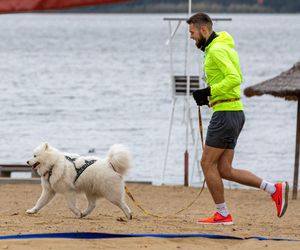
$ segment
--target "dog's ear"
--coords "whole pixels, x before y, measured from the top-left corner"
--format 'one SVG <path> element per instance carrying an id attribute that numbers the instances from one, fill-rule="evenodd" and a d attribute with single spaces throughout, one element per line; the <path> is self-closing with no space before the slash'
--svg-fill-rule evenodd
<path id="1" fill-rule="evenodd" d="M 44 145 L 44 149 L 45 151 L 48 150 L 48 149 L 49 148 L 48 143 L 45 143 Z"/>

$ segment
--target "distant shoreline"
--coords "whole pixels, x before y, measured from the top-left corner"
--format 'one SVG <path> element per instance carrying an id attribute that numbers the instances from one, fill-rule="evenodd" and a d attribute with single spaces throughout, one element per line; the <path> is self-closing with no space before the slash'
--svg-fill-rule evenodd
<path id="1" fill-rule="evenodd" d="M 129 2 L 129 3 L 103 5 L 84 7 L 58 11 L 64 13 L 188 13 L 188 7 L 186 3 L 173 4 L 171 3 L 140 4 L 134 4 Z M 288 8 L 284 9 L 278 11 L 268 6 L 264 6 L 256 4 L 251 5 L 247 4 L 231 4 L 227 6 L 220 4 L 196 3 L 192 5 L 192 12 L 198 12 L 200 11 L 212 13 L 299 13 L 300 10 Z"/>

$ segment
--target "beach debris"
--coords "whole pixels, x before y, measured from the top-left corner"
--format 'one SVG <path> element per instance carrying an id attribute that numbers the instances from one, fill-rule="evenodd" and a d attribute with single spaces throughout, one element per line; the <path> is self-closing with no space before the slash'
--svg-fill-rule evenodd
<path id="1" fill-rule="evenodd" d="M 126 220 L 121 217 L 117 218 L 117 221 L 122 222 L 127 222 L 127 220 Z"/>
<path id="2" fill-rule="evenodd" d="M 88 150 L 88 153 L 95 153 L 95 148 L 92 148 Z"/>

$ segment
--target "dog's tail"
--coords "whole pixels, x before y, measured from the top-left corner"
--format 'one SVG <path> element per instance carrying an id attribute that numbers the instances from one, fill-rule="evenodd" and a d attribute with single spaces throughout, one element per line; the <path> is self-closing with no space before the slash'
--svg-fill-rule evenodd
<path id="1" fill-rule="evenodd" d="M 120 144 L 115 144 L 111 146 L 107 154 L 108 160 L 112 165 L 115 170 L 116 171 L 123 176 L 124 175 L 126 174 L 132 163 L 132 157 L 130 152 L 124 145 Z"/>

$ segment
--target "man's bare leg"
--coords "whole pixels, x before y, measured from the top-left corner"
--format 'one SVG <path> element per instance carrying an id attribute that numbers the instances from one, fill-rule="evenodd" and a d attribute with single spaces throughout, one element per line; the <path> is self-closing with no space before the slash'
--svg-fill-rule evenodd
<path id="1" fill-rule="evenodd" d="M 218 169 L 221 177 L 230 181 L 234 181 L 241 184 L 262 189 L 272 195 L 272 198 L 276 205 L 277 213 L 277 217 L 281 217 L 284 215 L 288 205 L 288 193 L 289 187 L 287 182 L 283 182 L 275 184 L 267 182 L 268 181 L 263 180 L 254 174 L 249 171 L 240 169 L 236 169 L 232 167 L 232 163 L 234 155 L 234 150 L 230 149 L 226 149 L 221 156 L 218 163 Z"/>
<path id="2" fill-rule="evenodd" d="M 240 169 L 236 169 L 232 167 L 232 163 L 234 156 L 234 150 L 232 149 L 225 149 L 218 162 L 218 170 L 222 178 L 227 180 L 236 182 L 245 185 L 253 187 L 260 188 L 261 182 L 262 184 L 262 179 L 258 177 L 249 171 Z"/>
<path id="3" fill-rule="evenodd" d="M 208 187 L 211 194 L 216 205 L 217 212 L 211 217 L 207 219 L 202 220 L 198 220 L 197 223 L 202 224 L 218 224 L 231 225 L 233 224 L 231 215 L 228 212 L 224 196 L 224 188 L 221 176 L 218 169 L 218 164 L 219 160 L 223 153 L 224 153 L 225 149 L 216 148 L 205 145 L 205 147 L 202 155 L 201 164 Z"/>
<path id="4" fill-rule="evenodd" d="M 232 225 L 232 218 L 228 211 L 227 206 L 225 202 L 224 192 L 224 188 L 222 178 L 239 182 L 239 183 L 256 187 L 260 187 L 262 180 L 250 172 L 245 170 L 239 170 L 233 169 L 231 165 L 233 160 L 234 154 L 234 150 L 216 148 L 205 145 L 201 161 L 201 164 L 208 187 L 211 194 L 216 205 L 217 214 L 214 214 L 214 216 L 205 220 L 199 220 L 198 223 L 203 224 L 207 224 L 216 223 L 216 219 L 218 224 L 225 224 Z"/>
<path id="5" fill-rule="evenodd" d="M 223 153 L 224 153 L 225 149 L 216 148 L 205 145 L 202 156 L 201 163 L 202 168 L 208 188 L 212 196 L 215 203 L 215 204 L 219 204 L 224 202 L 224 189 L 222 180 L 218 168 L 218 164 L 219 160 Z"/>

